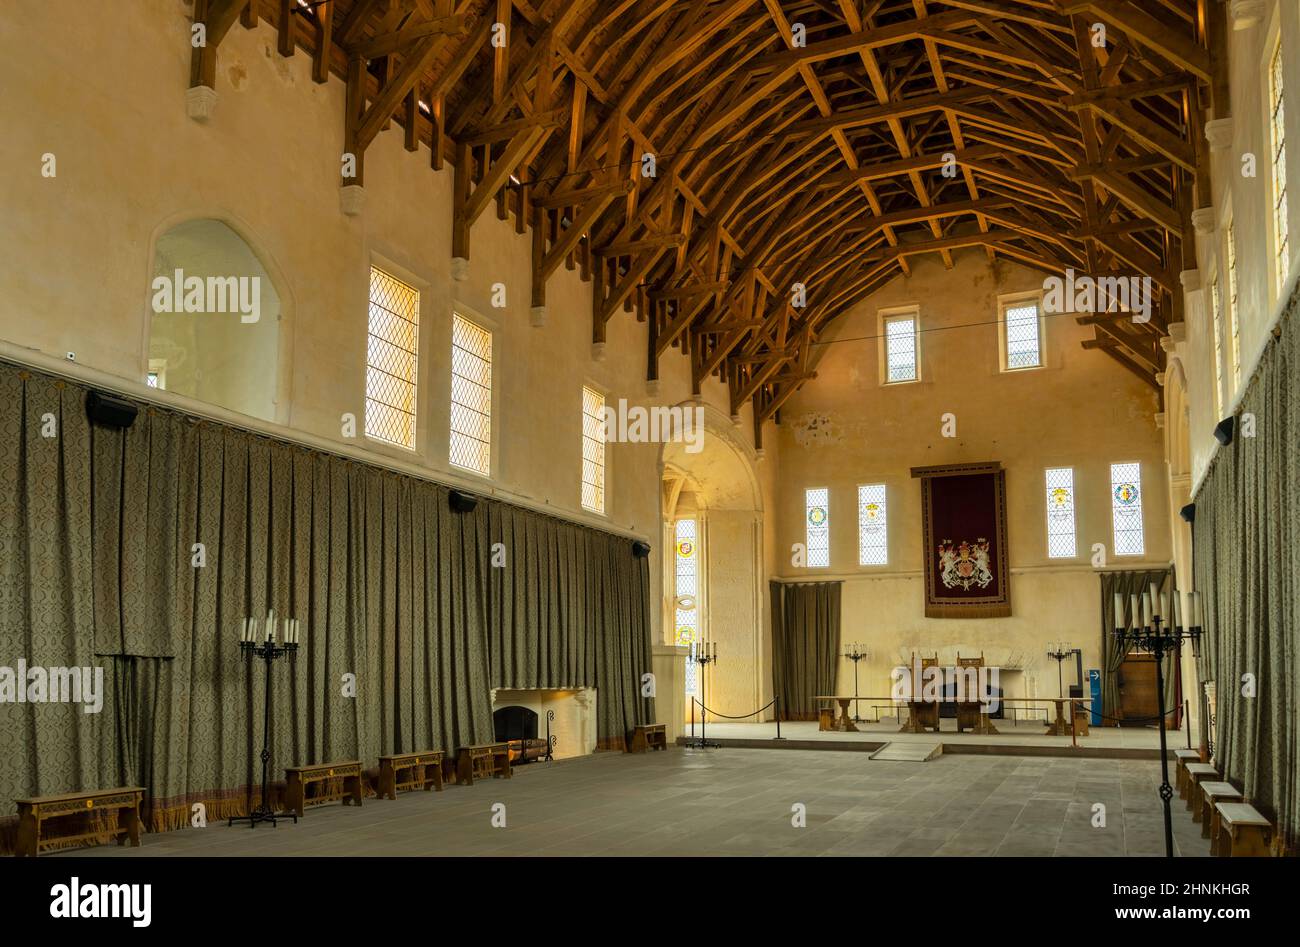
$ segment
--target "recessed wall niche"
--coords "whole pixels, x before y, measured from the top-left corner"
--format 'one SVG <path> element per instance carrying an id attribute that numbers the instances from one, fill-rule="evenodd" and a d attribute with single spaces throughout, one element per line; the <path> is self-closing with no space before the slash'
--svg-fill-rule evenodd
<path id="1" fill-rule="evenodd" d="M 244 239 L 221 220 L 196 218 L 171 228 L 157 240 L 149 296 L 150 328 L 147 381 L 151 385 L 260 419 L 275 421 L 279 354 L 280 295 L 262 263 Z"/>

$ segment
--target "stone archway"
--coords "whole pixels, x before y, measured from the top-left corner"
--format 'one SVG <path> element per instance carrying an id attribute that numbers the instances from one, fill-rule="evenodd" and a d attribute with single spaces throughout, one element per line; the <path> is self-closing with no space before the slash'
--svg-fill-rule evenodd
<path id="1" fill-rule="evenodd" d="M 707 705 L 724 714 L 737 715 L 756 710 L 770 698 L 770 629 L 768 625 L 763 546 L 763 499 L 755 467 L 756 453 L 738 437 L 732 420 L 718 410 L 689 401 L 681 407 L 702 411 L 705 435 L 695 452 L 684 442 L 668 442 L 662 448 L 664 547 L 664 624 L 666 644 L 674 641 L 673 601 L 675 590 L 675 521 L 685 516 L 695 519 L 700 559 L 698 605 L 701 637 L 717 647 L 719 662 L 707 672 Z"/>

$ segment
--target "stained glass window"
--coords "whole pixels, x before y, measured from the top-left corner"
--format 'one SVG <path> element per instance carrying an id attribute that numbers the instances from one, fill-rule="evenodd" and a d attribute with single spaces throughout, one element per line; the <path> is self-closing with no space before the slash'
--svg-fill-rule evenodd
<path id="1" fill-rule="evenodd" d="M 884 321 L 884 328 L 886 351 L 886 383 L 913 381 L 917 379 L 917 324 L 915 314 L 886 317 Z"/>
<path id="2" fill-rule="evenodd" d="M 1233 374 L 1233 387 L 1234 393 L 1240 385 L 1241 367 L 1238 298 L 1238 289 L 1235 233 L 1234 222 L 1230 220 L 1227 227 L 1226 238 L 1226 247 L 1228 278 L 1228 306 L 1231 366 Z"/>
<path id="3" fill-rule="evenodd" d="M 807 567 L 829 567 L 829 528 L 828 489 L 824 488 L 806 489 Z"/>
<path id="4" fill-rule="evenodd" d="M 698 597 L 699 593 L 698 572 L 699 553 L 697 543 L 697 524 L 695 519 L 681 519 L 675 523 L 675 569 L 674 600 L 675 644 L 691 648 L 686 663 L 685 688 L 686 696 L 699 696 L 696 656 L 700 638 Z"/>
<path id="5" fill-rule="evenodd" d="M 1289 268 L 1289 227 L 1287 197 L 1286 140 L 1281 46 L 1280 41 L 1274 51 L 1269 68 L 1270 133 L 1272 150 L 1273 221 L 1275 244 L 1275 271 L 1276 291 L 1280 295 L 1284 288 Z"/>
<path id="6" fill-rule="evenodd" d="M 1213 401 L 1216 419 L 1222 415 L 1222 377 L 1223 373 L 1222 362 L 1222 298 L 1219 280 L 1216 274 L 1209 287 L 1211 306 L 1211 330 L 1213 338 L 1212 348 L 1214 361 L 1214 396 Z"/>
<path id="7" fill-rule="evenodd" d="M 1006 370 L 1012 370 L 1037 367 L 1042 365 L 1039 306 L 1037 302 L 1022 302 L 1003 306 L 1003 327 L 1005 347 L 1004 355 Z"/>
<path id="8" fill-rule="evenodd" d="M 605 508 L 605 422 L 604 417 L 605 399 L 602 393 L 584 386 L 582 392 L 583 413 L 581 491 L 581 503 L 584 509 L 603 513 Z"/>
<path id="9" fill-rule="evenodd" d="M 458 314 L 453 314 L 451 411 L 449 461 L 455 466 L 485 474 L 490 473 L 491 459 L 492 345 L 492 336 L 489 331 Z"/>
<path id="10" fill-rule="evenodd" d="M 367 350 L 365 433 L 369 437 L 411 449 L 416 447 L 416 405 L 419 290 L 373 266 L 370 273 Z"/>
<path id="11" fill-rule="evenodd" d="M 884 484 L 859 485 L 859 561 L 861 565 L 885 565 L 888 561 L 886 492 Z"/>
<path id="12" fill-rule="evenodd" d="M 1049 558 L 1073 558 L 1077 553 L 1076 540 L 1075 509 L 1073 470 L 1068 468 L 1047 468 L 1045 477 L 1046 483 L 1047 547 Z"/>
<path id="13" fill-rule="evenodd" d="M 1111 470 L 1112 512 L 1115 555 L 1121 556 L 1140 555 L 1144 554 L 1144 541 L 1140 463 L 1112 463 Z"/>

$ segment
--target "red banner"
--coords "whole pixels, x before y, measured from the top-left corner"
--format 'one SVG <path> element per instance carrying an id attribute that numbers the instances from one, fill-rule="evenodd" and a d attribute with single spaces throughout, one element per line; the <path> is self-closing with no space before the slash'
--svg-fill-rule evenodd
<path id="1" fill-rule="evenodd" d="M 911 474 L 921 480 L 923 539 L 925 554 L 925 617 L 950 618 L 1004 617 L 1011 615 L 1008 576 L 1006 534 L 1005 474 L 998 462 L 913 468 Z"/>

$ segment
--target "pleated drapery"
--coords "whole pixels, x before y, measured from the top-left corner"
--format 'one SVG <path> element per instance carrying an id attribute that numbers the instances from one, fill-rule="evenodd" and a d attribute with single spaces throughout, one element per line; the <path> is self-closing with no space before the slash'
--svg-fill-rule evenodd
<path id="1" fill-rule="evenodd" d="M 204 802 L 209 820 L 244 811 L 259 775 L 265 671 L 238 650 L 244 619 L 274 614 L 301 622 L 302 646 L 296 657 L 272 665 L 272 778 L 287 766 L 350 758 L 372 767 L 380 754 L 455 746 L 492 740 L 492 688 L 595 688 L 599 745 L 619 749 L 633 725 L 653 720 L 653 700 L 640 696 L 651 662 L 648 559 L 634 557 L 631 540 L 488 499 L 466 514 L 451 511 L 446 486 L 148 405 L 125 431 L 88 423 L 85 387 L 0 363 L 0 666 L 103 667 L 104 706 L 96 715 L 73 703 L 0 703 L 0 817 L 11 815 L 13 798 L 127 784 L 146 786 L 148 824 L 157 830 L 186 824 L 193 802 Z"/>
<path id="2" fill-rule="evenodd" d="M 831 582 L 791 584 L 772 581 L 770 585 L 773 652 L 774 693 L 778 699 L 780 718 L 790 720 L 816 720 L 818 707 L 814 696 L 834 694 L 841 633 L 841 582 Z"/>
<path id="3" fill-rule="evenodd" d="M 1194 499 L 1193 547 L 1196 588 L 1204 597 L 1204 640 L 1198 669 L 1201 680 L 1214 682 L 1217 707 L 1213 760 L 1254 806 L 1276 822 L 1281 840 L 1292 854 L 1300 848 L 1300 640 L 1300 477 L 1300 331 L 1297 322 L 1300 294 L 1295 294 L 1280 322 L 1278 336 L 1268 345 L 1241 401 L 1233 443 L 1218 450 Z"/>

